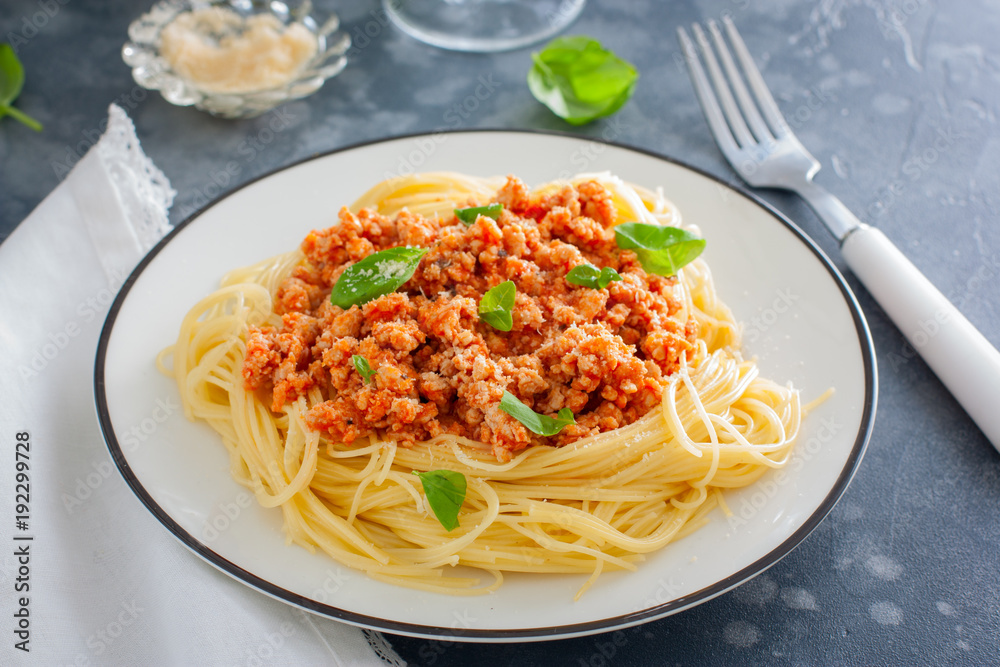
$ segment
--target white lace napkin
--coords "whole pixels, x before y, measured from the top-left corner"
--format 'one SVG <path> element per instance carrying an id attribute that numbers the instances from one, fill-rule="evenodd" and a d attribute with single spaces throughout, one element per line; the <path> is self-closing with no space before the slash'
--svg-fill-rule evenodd
<path id="1" fill-rule="evenodd" d="M 131 493 L 113 465 L 96 423 L 93 395 L 95 346 L 108 308 L 116 292 L 137 262 L 168 229 L 167 212 L 175 194 L 164 175 L 141 151 L 131 120 L 112 104 L 107 131 L 54 192 L 0 246 L 0 498 L 0 614 L 4 619 L 0 645 L 0 664 L 145 665 L 404 665 L 380 635 L 305 613 L 253 591 L 202 562 L 168 534 Z"/>

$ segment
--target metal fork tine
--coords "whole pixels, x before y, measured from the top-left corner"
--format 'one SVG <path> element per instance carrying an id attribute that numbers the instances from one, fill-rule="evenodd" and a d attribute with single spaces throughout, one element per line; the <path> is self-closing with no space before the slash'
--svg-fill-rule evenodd
<path id="1" fill-rule="evenodd" d="M 691 26 L 713 79 L 711 84 L 705 75 L 697 49 L 682 27 L 677 29 L 697 95 L 720 149 L 736 172 L 751 186 L 776 188 L 795 192 L 805 199 L 840 243 L 846 263 L 912 343 L 923 319 L 944 315 L 948 321 L 940 328 L 947 333 L 916 343 L 921 354 L 1000 452 L 1000 420 L 994 406 L 1000 403 L 1000 354 L 881 232 L 859 221 L 841 201 L 812 180 L 820 165 L 789 128 L 730 17 L 723 18 L 727 40 L 736 54 L 737 67 L 717 25 L 710 21 L 708 26 L 732 84 L 727 84 L 700 25 Z M 765 119 L 775 137 L 752 144 L 743 138 L 750 133 L 728 86 L 732 85 L 750 122 L 763 135 Z M 741 84 L 740 67 L 757 103 Z M 754 119 L 753 108 L 758 107 L 763 118 Z"/>
<path id="2" fill-rule="evenodd" d="M 770 130 L 760 114 L 745 85 L 722 35 L 717 23 L 713 20 L 708 20 L 707 25 L 712 36 L 724 68 L 744 114 L 746 120 L 759 142 L 766 143 L 774 140 Z"/>
<path id="3" fill-rule="evenodd" d="M 743 147 L 753 145 L 755 141 L 738 108 L 724 76 L 714 55 L 712 48 L 699 24 L 694 23 L 692 29 L 701 49 L 718 98 L 725 113 L 726 118 L 738 143 Z"/>
<path id="4" fill-rule="evenodd" d="M 777 105 L 736 28 L 730 16 L 724 16 L 723 21 L 727 34 L 752 90 L 753 90 L 762 111 L 777 138 L 783 138 L 792 134 Z"/>
<path id="5" fill-rule="evenodd" d="M 710 84 L 702 67 L 696 48 L 683 27 L 679 27 L 677 31 L 694 87 L 711 130 L 720 149 L 731 162 L 736 161 L 739 148 L 727 123 Z"/>

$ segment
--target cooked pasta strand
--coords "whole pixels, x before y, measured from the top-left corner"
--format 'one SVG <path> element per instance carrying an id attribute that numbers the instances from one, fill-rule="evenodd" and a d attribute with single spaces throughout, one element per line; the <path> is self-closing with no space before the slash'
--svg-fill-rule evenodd
<path id="1" fill-rule="evenodd" d="M 604 571 L 634 569 L 642 556 L 697 530 L 716 506 L 729 513 L 720 490 L 748 485 L 787 461 L 804 412 L 795 389 L 760 377 L 756 365 L 740 356 L 740 326 L 717 296 L 708 266 L 699 258 L 679 272 L 683 306 L 699 327 L 695 354 L 672 377 L 659 406 L 631 425 L 558 447 L 535 446 L 516 453 L 511 461 L 501 464 L 486 445 L 446 434 L 408 448 L 377 437 L 352 446 L 330 441 L 306 426 L 305 413 L 324 398 L 317 389 L 286 404 L 278 414 L 259 396 L 244 389 L 241 372 L 249 326 L 280 322 L 271 301 L 282 279 L 304 258 L 298 250 L 226 274 L 219 290 L 199 302 L 183 320 L 176 343 L 158 356 L 157 367 L 177 380 L 187 418 L 204 420 L 219 433 L 230 454 L 233 478 L 253 491 L 262 507 L 282 507 L 288 540 L 305 548 L 321 550 L 339 562 L 387 582 L 428 591 L 461 595 L 484 594 L 501 586 L 504 572 L 571 573 L 586 575 L 576 597 L 587 591 Z M 377 185 L 355 202 L 354 211 L 365 205 L 387 215 L 405 209 L 427 216 L 448 215 L 452 208 L 489 200 L 502 181 L 442 173 L 395 178 Z M 463 473 L 469 482 L 458 528 L 448 533 L 429 509 L 414 471 L 445 469 Z M 680 214 L 658 193 L 634 188 L 611 176 L 589 174 L 573 180 L 598 179 L 610 191 L 623 218 L 662 224 L 680 224 Z"/>

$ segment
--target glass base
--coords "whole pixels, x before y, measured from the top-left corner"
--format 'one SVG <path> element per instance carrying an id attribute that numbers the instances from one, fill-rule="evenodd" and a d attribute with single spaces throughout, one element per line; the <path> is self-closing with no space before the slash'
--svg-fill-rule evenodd
<path id="1" fill-rule="evenodd" d="M 411 36 L 426 43 L 445 49 L 472 52 L 494 52 L 515 49 L 545 40 L 566 28 L 582 11 L 586 0 L 383 0 L 384 9 L 398 27 Z"/>

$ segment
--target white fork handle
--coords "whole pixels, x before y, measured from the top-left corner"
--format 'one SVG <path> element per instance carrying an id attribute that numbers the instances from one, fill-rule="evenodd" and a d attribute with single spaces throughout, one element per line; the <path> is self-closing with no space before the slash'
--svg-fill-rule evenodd
<path id="1" fill-rule="evenodd" d="M 972 418 L 993 445 L 1000 451 L 1000 353 L 899 250 L 881 231 L 863 224 L 846 236 L 842 243 L 842 253 L 848 265 L 916 350 Z"/>

